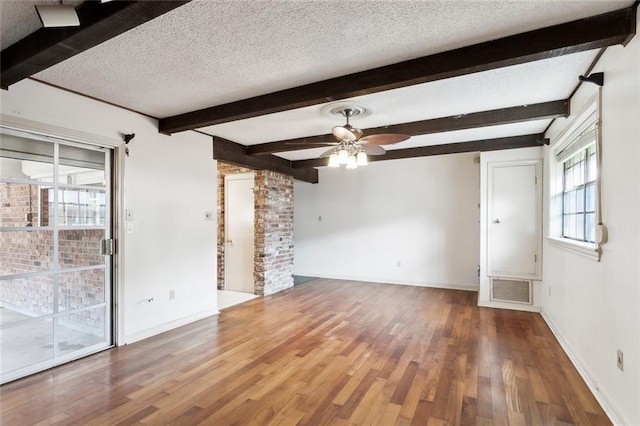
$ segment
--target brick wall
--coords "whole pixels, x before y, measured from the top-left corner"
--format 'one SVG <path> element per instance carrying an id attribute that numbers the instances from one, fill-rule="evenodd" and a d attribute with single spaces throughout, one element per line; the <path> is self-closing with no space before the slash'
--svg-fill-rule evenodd
<path id="1" fill-rule="evenodd" d="M 293 286 L 293 178 L 284 174 L 263 170 L 253 170 L 236 166 L 218 161 L 218 209 L 217 213 L 218 223 L 217 239 L 218 243 L 218 289 L 225 289 L 224 274 L 225 247 L 224 236 L 225 232 L 224 223 L 224 176 L 231 174 L 255 172 L 254 196 L 255 209 L 254 238 L 255 247 L 254 254 L 254 295 L 268 295 Z"/>
<path id="2" fill-rule="evenodd" d="M 256 176 L 256 214 L 257 218 L 255 235 L 256 251 L 260 252 L 261 262 L 256 265 L 256 285 L 263 285 L 262 294 L 267 295 L 280 291 L 293 286 L 293 177 L 270 171 L 260 171 Z"/>
<path id="3" fill-rule="evenodd" d="M 52 266 L 53 256 L 53 231 L 43 230 L 3 232 L 0 235 L 0 275 L 9 275 L 49 270 Z M 6 280 L 0 288 L 0 304 L 32 316 L 39 316 L 53 313 L 54 296 L 53 291 L 53 274 L 34 277 Z M 58 286 L 58 311 L 83 308 L 105 302 L 104 285 L 104 268 L 84 271 L 57 274 Z M 100 253 L 100 241 L 103 237 L 103 230 L 59 230 L 59 259 L 60 267 L 65 268 L 98 265 L 104 262 L 103 257 Z M 87 327 L 101 327 L 104 316 L 104 309 L 95 309 L 87 312 L 69 315 L 66 319 L 70 321 L 76 321 Z"/>
<path id="4" fill-rule="evenodd" d="M 37 225 L 39 211 L 38 192 L 39 188 L 35 185 L 0 183 L 0 226 L 5 227 L 21 227 L 27 225 L 27 216 L 30 212 L 33 216 L 32 223 Z"/>

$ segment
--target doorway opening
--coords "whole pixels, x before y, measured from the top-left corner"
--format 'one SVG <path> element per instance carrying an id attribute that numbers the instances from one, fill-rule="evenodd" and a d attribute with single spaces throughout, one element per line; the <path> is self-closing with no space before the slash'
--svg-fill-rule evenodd
<path id="1" fill-rule="evenodd" d="M 227 208 L 225 201 L 227 177 L 242 174 L 253 174 L 253 263 L 250 267 L 253 272 L 253 294 L 259 296 L 269 295 L 293 286 L 293 177 L 268 170 L 253 170 L 219 161 L 217 165 L 218 200 L 218 228 L 217 237 L 218 247 L 217 268 L 218 290 L 228 290 L 228 278 L 226 256 L 229 245 L 227 241 Z M 232 244 L 236 244 L 235 240 L 231 238 Z"/>

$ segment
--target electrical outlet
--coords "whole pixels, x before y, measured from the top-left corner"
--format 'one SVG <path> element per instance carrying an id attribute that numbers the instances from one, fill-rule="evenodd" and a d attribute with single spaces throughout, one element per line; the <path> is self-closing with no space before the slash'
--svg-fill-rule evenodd
<path id="1" fill-rule="evenodd" d="M 126 209 L 125 212 L 125 220 L 128 221 L 132 221 L 133 219 L 133 210 L 131 209 Z"/>
<path id="2" fill-rule="evenodd" d="M 619 348 L 617 351 L 617 367 L 622 371 L 623 371 L 624 365 L 623 353 Z"/>
<path id="3" fill-rule="evenodd" d="M 175 289 L 170 289 L 169 292 L 169 300 L 174 300 L 175 298 Z"/>

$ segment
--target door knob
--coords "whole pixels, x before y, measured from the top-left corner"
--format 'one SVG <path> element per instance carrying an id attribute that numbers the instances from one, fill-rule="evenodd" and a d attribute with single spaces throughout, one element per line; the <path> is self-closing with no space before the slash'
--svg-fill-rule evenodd
<path id="1" fill-rule="evenodd" d="M 493 222 L 497 224 L 502 222 L 499 220 L 501 219 L 495 219 Z"/>

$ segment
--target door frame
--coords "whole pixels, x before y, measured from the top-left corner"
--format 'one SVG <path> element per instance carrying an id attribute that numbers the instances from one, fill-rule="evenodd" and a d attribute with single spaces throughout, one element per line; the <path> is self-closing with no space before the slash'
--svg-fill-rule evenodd
<path id="1" fill-rule="evenodd" d="M 35 134 L 46 138 L 59 139 L 68 142 L 95 147 L 103 147 L 112 149 L 111 164 L 112 171 L 111 178 L 111 236 L 114 241 L 115 248 L 114 253 L 111 257 L 111 347 L 126 344 L 124 329 L 124 276 L 125 266 L 124 191 L 126 146 L 123 140 L 93 134 L 0 113 L 0 127 Z"/>
<path id="2" fill-rule="evenodd" d="M 228 198 L 228 182 L 235 180 L 252 180 L 255 188 L 255 184 L 256 172 L 247 172 L 243 173 L 228 174 L 224 176 L 224 218 L 223 229 L 224 233 L 223 238 L 223 243 L 225 248 L 224 253 L 224 289 L 228 291 L 228 258 L 226 249 L 228 238 L 228 223 L 229 207 Z M 253 263 L 255 269 L 255 192 L 254 194 L 254 222 L 253 226 L 254 232 L 253 242 L 254 248 L 254 256 Z M 253 276 L 253 288 L 255 293 L 255 276 Z"/>

